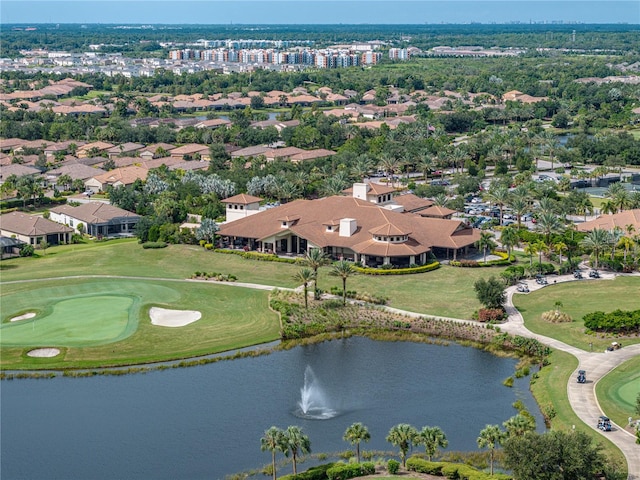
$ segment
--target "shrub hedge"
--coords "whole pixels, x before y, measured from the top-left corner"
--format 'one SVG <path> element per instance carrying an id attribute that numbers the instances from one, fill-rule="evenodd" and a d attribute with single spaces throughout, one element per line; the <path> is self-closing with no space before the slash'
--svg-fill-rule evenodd
<path id="1" fill-rule="evenodd" d="M 356 464 L 337 464 L 327 470 L 327 476 L 329 480 L 345 480 L 361 476 L 373 475 L 375 472 L 375 464 L 368 462 Z"/>
<path id="2" fill-rule="evenodd" d="M 327 472 L 330 468 L 334 467 L 335 463 L 328 463 L 310 468 L 304 472 L 299 473 L 295 475 L 286 475 L 279 477 L 282 480 L 327 480 Z"/>
<path id="3" fill-rule="evenodd" d="M 404 268 L 379 268 L 361 267 L 354 265 L 354 270 L 359 273 L 369 275 L 402 275 L 422 273 L 437 269 L 441 266 L 439 262 L 433 262 L 429 264 L 416 267 Z"/>
<path id="4" fill-rule="evenodd" d="M 618 309 L 608 313 L 598 311 L 587 314 L 583 317 L 585 327 L 592 331 L 602 331 L 618 333 L 623 332 L 627 333 L 640 331 L 640 310 L 630 311 L 625 311 Z"/>
<path id="5" fill-rule="evenodd" d="M 442 476 L 449 479 L 472 480 L 511 480 L 512 476 L 497 473 L 492 476 L 487 473 L 478 470 L 468 465 L 445 462 L 430 462 L 420 458 L 412 457 L 407 460 L 406 464 L 408 470 L 437 476 Z"/>
<path id="6" fill-rule="evenodd" d="M 145 249 L 155 249 L 166 248 L 168 244 L 164 242 L 158 241 L 154 241 L 156 242 L 146 242 L 142 244 L 142 248 Z"/>
<path id="7" fill-rule="evenodd" d="M 238 250 L 218 249 L 214 249 L 215 253 L 232 254 L 238 255 L 246 259 L 250 259 L 262 261 L 267 261 L 293 264 L 302 262 L 300 260 L 292 258 L 283 258 L 278 256 L 274 254 L 268 254 L 259 252 Z"/>

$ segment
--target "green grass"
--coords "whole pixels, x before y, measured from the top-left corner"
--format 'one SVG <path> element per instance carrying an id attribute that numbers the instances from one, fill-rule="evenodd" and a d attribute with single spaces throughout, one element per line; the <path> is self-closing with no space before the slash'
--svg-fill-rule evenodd
<path id="1" fill-rule="evenodd" d="M 577 359 L 570 354 L 559 351 L 554 351 L 549 357 L 550 364 L 538 372 L 538 378 L 531 385 L 531 390 L 542 411 L 547 412 L 551 407 L 556 415 L 551 420 L 551 427 L 556 430 L 571 431 L 575 425 L 575 430 L 583 432 L 593 438 L 602 445 L 604 452 L 611 461 L 621 465 L 626 465 L 626 461 L 622 453 L 611 441 L 596 433 L 577 416 L 571 407 L 567 397 L 567 382 L 578 365 Z"/>
<path id="2" fill-rule="evenodd" d="M 128 365 L 199 356 L 263 343 L 279 339 L 279 324 L 277 316 L 267 308 L 268 292 L 214 284 L 178 281 L 101 279 L 68 279 L 63 281 L 28 282 L 2 285 L 2 356 L 0 364 L 2 369 L 91 368 L 101 366 Z M 86 346 L 80 346 L 75 333 L 68 332 L 69 339 L 61 341 L 62 329 L 50 328 L 50 339 L 39 337 L 34 344 L 61 347 L 62 354 L 54 358 L 36 359 L 25 356 L 31 346 L 4 346 L 4 330 L 16 328 L 7 321 L 16 315 L 34 310 L 41 314 L 55 310 L 54 306 L 67 300 L 95 295 L 125 295 L 137 299 L 133 307 L 139 315 L 137 329 L 124 340 L 109 341 L 100 345 L 91 344 L 93 339 L 86 340 Z M 203 314 L 200 320 L 184 327 L 171 328 L 152 325 L 148 316 L 150 306 L 199 311 Z M 36 317 L 35 330 L 40 332 L 50 318 L 45 317 L 40 320 Z M 73 325 L 88 313 L 81 312 L 77 318 L 67 321 L 67 325 Z M 27 330 L 20 335 L 27 335 L 31 323 L 23 323 Z"/>
<path id="3" fill-rule="evenodd" d="M 554 338 L 589 352 L 591 342 L 594 350 L 604 350 L 612 341 L 611 337 L 586 333 L 582 319 L 585 314 L 595 311 L 601 311 L 608 312 L 617 309 L 633 309 L 637 308 L 640 291 L 640 277 L 618 277 L 614 280 L 587 280 L 551 285 L 527 295 L 513 295 L 514 304 L 523 315 L 526 327 L 536 333 Z M 560 301 L 564 304 L 561 310 L 572 317 L 573 321 L 565 323 L 551 323 L 541 320 L 541 314 L 546 311 L 552 310 L 556 301 Z M 624 343 L 640 343 L 640 338 L 636 337 L 624 338 Z"/>
<path id="4" fill-rule="evenodd" d="M 72 245 L 64 245 L 48 248 L 45 255 L 37 251 L 40 256 L 32 258 L 4 260 L 0 266 L 2 282 L 39 278 L 63 277 L 88 274 L 115 275 L 181 279 L 188 278 L 196 271 L 228 273 L 236 275 L 239 282 L 257 283 L 290 288 L 298 286 L 292 276 L 301 268 L 296 265 L 249 260 L 233 255 L 215 253 L 193 245 L 171 245 L 164 249 L 143 249 L 134 239 L 128 239 Z M 473 283 L 480 278 L 492 275 L 499 276 L 504 267 L 480 268 L 460 268 L 444 266 L 438 270 L 421 274 L 401 276 L 378 276 L 356 275 L 347 280 L 347 289 L 389 297 L 391 306 L 421 313 L 469 319 L 474 311 L 481 306 L 476 298 Z M 342 287 L 341 279 L 329 275 L 330 267 L 322 267 L 319 273 L 319 287 L 328 292 L 332 286 Z"/>
<path id="5" fill-rule="evenodd" d="M 596 393 L 600 404 L 604 412 L 608 416 L 617 424 L 623 427 L 627 425 L 629 416 L 636 418 L 638 416 L 635 412 L 636 399 L 640 391 L 640 357 L 635 357 L 622 364 L 600 380 L 596 386 Z"/>

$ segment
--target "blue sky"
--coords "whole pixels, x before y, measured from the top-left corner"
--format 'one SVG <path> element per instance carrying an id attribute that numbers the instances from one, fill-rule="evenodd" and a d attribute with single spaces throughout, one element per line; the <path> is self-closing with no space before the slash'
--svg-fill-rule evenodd
<path id="1" fill-rule="evenodd" d="M 0 23 L 70 23 L 163 24 L 195 23 L 205 24 L 387 24 L 462 23 L 478 22 L 482 23 L 541 22 L 620 23 L 640 24 L 640 0 L 614 0 L 589 1 L 573 0 L 507 0 L 497 1 L 475 0 L 297 0 L 134 0 L 130 1 L 118 0 L 101 1 L 85 0 L 1 0 Z"/>

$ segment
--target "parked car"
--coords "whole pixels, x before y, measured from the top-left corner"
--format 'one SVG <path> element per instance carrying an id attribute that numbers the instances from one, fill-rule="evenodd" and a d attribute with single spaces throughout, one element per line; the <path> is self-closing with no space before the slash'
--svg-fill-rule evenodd
<path id="1" fill-rule="evenodd" d="M 577 383 L 586 383 L 586 371 L 584 370 L 579 370 L 578 373 L 577 379 Z"/>
<path id="2" fill-rule="evenodd" d="M 611 423 L 609 418 L 605 416 L 600 416 L 598 420 L 597 428 L 603 431 L 611 431 Z"/>
<path id="3" fill-rule="evenodd" d="M 596 270 L 591 270 L 589 273 L 589 277 L 592 278 L 600 278 L 600 275 L 598 271 Z"/>

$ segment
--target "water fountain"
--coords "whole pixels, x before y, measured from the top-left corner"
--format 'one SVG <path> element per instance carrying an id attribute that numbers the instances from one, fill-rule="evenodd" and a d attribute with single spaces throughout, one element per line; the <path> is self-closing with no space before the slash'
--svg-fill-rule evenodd
<path id="1" fill-rule="evenodd" d="M 300 389 L 301 397 L 298 405 L 299 409 L 294 413 L 298 416 L 309 419 L 317 419 L 319 420 L 332 418 L 339 414 L 337 411 L 331 408 L 324 392 L 311 367 L 307 365 L 304 375 L 304 386 Z"/>

